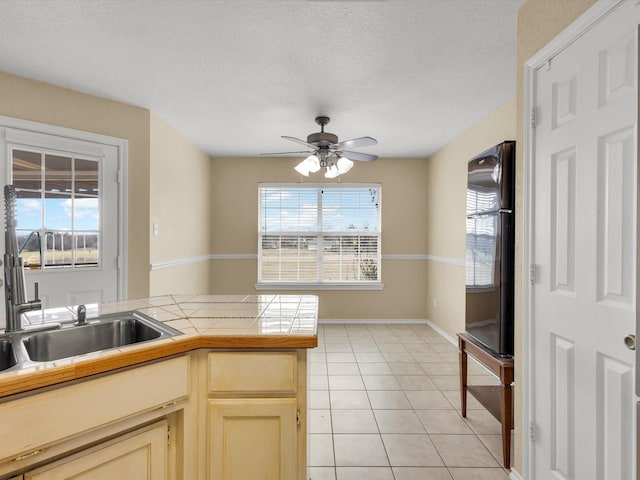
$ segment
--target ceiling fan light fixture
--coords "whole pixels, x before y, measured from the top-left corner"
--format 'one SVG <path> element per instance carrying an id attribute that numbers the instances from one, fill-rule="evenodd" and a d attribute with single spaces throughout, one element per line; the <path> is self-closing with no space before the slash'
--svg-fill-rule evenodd
<path id="1" fill-rule="evenodd" d="M 321 131 L 308 135 L 306 141 L 295 137 L 283 136 L 281 138 L 306 146 L 307 151 L 296 151 L 272 153 L 264 153 L 260 155 L 280 155 L 305 153 L 309 155 L 294 168 L 300 174 L 307 177 L 312 173 L 318 172 L 324 169 L 326 178 L 335 178 L 350 171 L 353 166 L 353 161 L 372 162 L 378 159 L 377 155 L 359 152 L 351 149 L 377 145 L 377 141 L 373 138 L 368 136 L 355 138 L 340 142 L 337 135 L 325 131 L 325 127 L 330 121 L 329 116 L 317 116 L 314 121 L 321 127 Z"/>
<path id="2" fill-rule="evenodd" d="M 321 168 L 320 162 L 318 158 L 315 154 L 312 154 L 305 159 L 303 163 L 307 165 L 308 170 L 310 173 L 314 173 L 318 172 Z"/>
<path id="3" fill-rule="evenodd" d="M 335 164 L 331 164 L 326 167 L 326 171 L 324 177 L 327 178 L 332 179 L 337 177 L 341 174 L 340 173 L 338 169 Z"/>
<path id="4" fill-rule="evenodd" d="M 337 160 L 336 165 L 337 169 L 339 173 L 340 174 L 344 174 L 346 173 L 353 167 L 354 163 L 349 159 L 345 157 L 341 157 Z"/>
<path id="5" fill-rule="evenodd" d="M 294 168 L 297 172 L 304 176 L 308 177 L 310 172 L 309 166 L 306 160 L 306 159 L 301 162 L 295 167 Z"/>

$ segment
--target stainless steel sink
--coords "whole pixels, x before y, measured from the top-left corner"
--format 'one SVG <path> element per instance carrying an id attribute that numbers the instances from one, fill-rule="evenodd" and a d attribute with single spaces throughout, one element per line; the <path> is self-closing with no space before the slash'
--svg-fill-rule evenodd
<path id="1" fill-rule="evenodd" d="M 52 329 L 45 331 L 31 332 L 24 330 L 0 336 L 0 371 L 21 368 L 43 362 L 48 362 L 70 357 L 162 339 L 181 334 L 182 333 L 148 316 L 136 311 L 126 311 L 87 319 L 86 324 L 68 323 L 49 325 Z"/>
<path id="2" fill-rule="evenodd" d="M 36 362 L 45 362 L 144 342 L 176 335 L 180 332 L 138 312 L 128 312 L 106 315 L 92 319 L 87 319 L 87 325 L 76 325 L 64 326 L 58 330 L 36 333 L 25 336 L 22 341 L 30 360 Z"/>
<path id="3" fill-rule="evenodd" d="M 14 351 L 12 342 L 8 340 L 0 340 L 0 371 L 6 370 L 16 365 L 17 363 L 17 359 Z"/>

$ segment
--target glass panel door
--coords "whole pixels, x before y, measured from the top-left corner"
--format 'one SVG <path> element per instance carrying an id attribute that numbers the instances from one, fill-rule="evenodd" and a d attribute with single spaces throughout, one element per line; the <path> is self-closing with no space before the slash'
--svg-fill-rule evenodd
<path id="1" fill-rule="evenodd" d="M 98 159 L 84 158 L 80 156 L 56 154 L 19 148 L 12 148 L 12 174 L 17 196 L 18 245 L 26 266 L 32 269 L 94 267 L 99 266 L 101 261 L 100 248 L 101 239 L 100 230 L 100 164 Z"/>

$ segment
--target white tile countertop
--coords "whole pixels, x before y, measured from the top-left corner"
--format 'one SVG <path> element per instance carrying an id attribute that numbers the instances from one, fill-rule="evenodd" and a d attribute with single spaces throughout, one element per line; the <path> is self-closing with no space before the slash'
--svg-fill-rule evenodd
<path id="1" fill-rule="evenodd" d="M 156 297 L 101 304 L 86 304 L 87 319 L 105 314 L 135 310 L 162 322 L 186 334 L 249 336 L 317 336 L 317 322 L 318 298 L 312 295 L 167 295 Z M 36 325 L 45 322 L 61 322 L 75 320 L 77 306 L 71 306 L 26 313 L 26 324 Z"/>
<path id="2" fill-rule="evenodd" d="M 317 346 L 317 331 L 318 297 L 311 295 L 165 295 L 156 297 L 99 304 L 86 304 L 86 318 L 89 323 L 93 317 L 120 312 L 137 311 L 180 331 L 182 335 L 104 350 L 11 370 L 0 372 L 0 398 L 34 389 L 113 370 L 201 348 L 284 349 L 313 348 Z M 77 305 L 32 312 L 22 317 L 25 325 L 35 325 L 52 322 L 75 322 Z"/>

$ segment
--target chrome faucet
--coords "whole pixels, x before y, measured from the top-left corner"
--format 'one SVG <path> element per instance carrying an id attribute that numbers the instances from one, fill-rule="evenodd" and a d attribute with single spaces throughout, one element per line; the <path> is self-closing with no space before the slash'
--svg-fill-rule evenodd
<path id="1" fill-rule="evenodd" d="M 4 189 L 5 211 L 5 246 L 4 263 L 5 285 L 6 320 L 5 332 L 9 333 L 23 330 L 21 319 L 22 314 L 29 311 L 39 310 L 43 307 L 41 301 L 38 297 L 38 282 L 35 283 L 35 299 L 30 301 L 26 299 L 23 259 L 19 254 L 15 229 L 16 225 L 15 211 L 16 205 L 16 193 L 13 185 L 5 185 Z"/>

